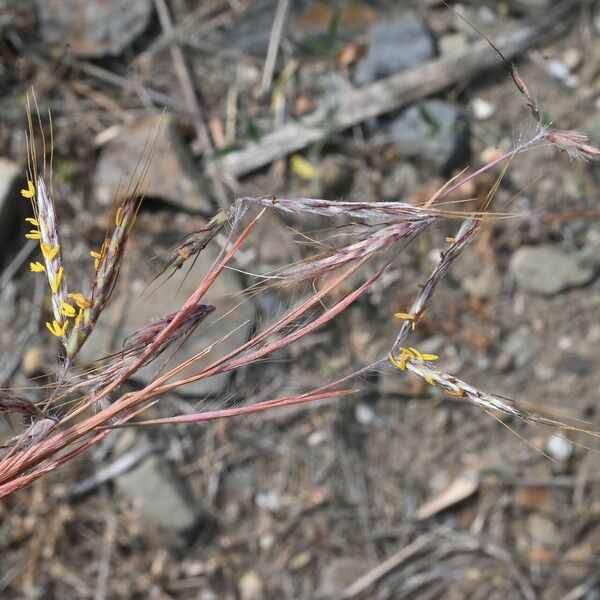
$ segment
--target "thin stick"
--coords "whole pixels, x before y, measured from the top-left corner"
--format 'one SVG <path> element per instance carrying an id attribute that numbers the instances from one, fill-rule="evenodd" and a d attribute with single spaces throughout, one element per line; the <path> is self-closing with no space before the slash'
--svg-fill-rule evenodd
<path id="1" fill-rule="evenodd" d="M 260 90 L 261 95 L 269 91 L 271 86 L 279 47 L 289 6 L 289 0 L 279 0 L 273 22 L 269 44 L 263 72 Z"/>
<path id="2" fill-rule="evenodd" d="M 192 112 L 196 134 L 203 147 L 205 156 L 211 157 L 215 152 L 203 118 L 202 111 L 194 90 L 194 86 L 180 46 L 176 37 L 173 37 L 170 44 L 170 52 L 174 67 L 187 105 Z M 212 183 L 221 208 L 226 208 L 229 204 L 226 192 L 222 180 L 213 165 L 207 165 L 206 171 Z M 155 5 L 163 31 L 168 36 L 172 36 L 174 30 L 172 21 L 165 0 L 154 0 Z"/>

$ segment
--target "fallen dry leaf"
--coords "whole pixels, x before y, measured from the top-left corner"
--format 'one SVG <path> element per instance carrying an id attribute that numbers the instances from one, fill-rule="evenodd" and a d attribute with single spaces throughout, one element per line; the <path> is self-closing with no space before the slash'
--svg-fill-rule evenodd
<path id="1" fill-rule="evenodd" d="M 419 520 L 424 520 L 468 498 L 475 493 L 478 489 L 480 481 L 478 473 L 471 470 L 463 472 L 450 482 L 448 486 L 444 487 L 441 491 L 437 493 L 418 508 L 416 515 Z"/>

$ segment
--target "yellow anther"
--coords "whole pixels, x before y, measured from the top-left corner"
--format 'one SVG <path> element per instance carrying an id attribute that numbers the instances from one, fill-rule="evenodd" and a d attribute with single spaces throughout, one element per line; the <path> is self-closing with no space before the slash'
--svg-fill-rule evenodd
<path id="1" fill-rule="evenodd" d="M 92 306 L 91 301 L 85 298 L 83 294 L 79 293 L 68 293 L 68 297 L 74 300 L 77 306 L 82 309 L 89 308 Z"/>
<path id="2" fill-rule="evenodd" d="M 108 246 L 106 239 L 103 243 L 101 248 L 99 252 L 95 251 L 90 251 L 91 257 L 95 259 L 94 264 L 97 271 L 101 262 L 104 258 L 106 254 Z"/>
<path id="3" fill-rule="evenodd" d="M 26 190 L 24 189 L 20 190 L 21 195 L 26 198 L 31 199 L 35 194 L 35 188 L 34 183 L 28 180 L 27 184 L 27 188 Z"/>
<path id="4" fill-rule="evenodd" d="M 422 353 L 415 348 L 413 347 L 409 347 L 409 349 L 415 356 L 417 358 L 422 361 L 434 361 L 438 359 L 438 355 L 432 354 L 426 354 Z"/>
<path id="5" fill-rule="evenodd" d="M 416 316 L 412 314 L 408 313 L 399 312 L 394 314 L 394 316 L 401 319 L 413 321 L 415 320 Z"/>
<path id="6" fill-rule="evenodd" d="M 25 221 L 36 227 L 39 227 L 39 223 L 38 220 L 32 217 L 29 217 L 25 219 Z"/>
<path id="7" fill-rule="evenodd" d="M 388 356 L 389 360 L 393 363 L 392 364 L 401 370 L 404 370 L 404 366 L 406 365 L 402 365 L 401 361 L 399 361 L 391 354 L 393 353 L 389 353 Z"/>
<path id="8" fill-rule="evenodd" d="M 30 262 L 30 270 L 33 272 L 40 273 L 45 271 L 45 267 L 42 263 L 38 262 L 40 261 Z"/>
<path id="9" fill-rule="evenodd" d="M 403 352 L 403 354 L 402 354 L 399 362 L 399 366 L 400 370 L 405 370 L 407 362 L 410 357 L 407 353 Z"/>
<path id="10" fill-rule="evenodd" d="M 76 316 L 77 312 L 74 307 L 66 302 L 62 301 L 60 306 L 59 313 L 63 315 L 71 318 Z"/>
<path id="11" fill-rule="evenodd" d="M 79 327 L 84 314 L 84 311 L 81 307 L 80 309 L 75 320 L 75 327 L 77 328 Z"/>
<path id="12" fill-rule="evenodd" d="M 421 374 L 424 380 L 428 383 L 432 385 L 435 385 L 435 382 L 431 376 L 425 374 Z"/>
<path id="13" fill-rule="evenodd" d="M 400 347 L 399 350 L 401 350 L 403 354 L 406 354 L 409 358 L 414 359 L 416 358 L 416 355 L 413 353 L 412 348 L 410 348 Z"/>
<path id="14" fill-rule="evenodd" d="M 124 214 L 124 210 L 122 206 L 119 206 L 116 213 L 115 218 L 115 224 L 118 229 L 121 226 Z"/>
<path id="15" fill-rule="evenodd" d="M 63 275 L 63 267 L 61 266 L 56 274 L 52 279 L 50 283 L 51 289 L 54 294 L 56 294 L 57 293 L 61 283 Z"/>
<path id="16" fill-rule="evenodd" d="M 46 326 L 51 333 L 57 337 L 62 337 L 65 335 L 68 324 L 70 322 L 66 319 L 62 325 L 56 320 L 51 323 L 46 322 Z"/>
<path id="17" fill-rule="evenodd" d="M 446 394 L 447 394 L 454 397 L 464 397 L 465 393 L 465 391 L 461 388 L 460 387 L 458 391 L 446 390 L 445 389 Z"/>
<path id="18" fill-rule="evenodd" d="M 60 250 L 60 245 L 53 246 L 48 243 L 41 243 L 40 246 L 42 253 L 47 260 L 52 260 L 56 257 Z"/>
<path id="19" fill-rule="evenodd" d="M 413 353 L 416 358 L 422 361 L 424 360 L 423 357 L 422 353 L 420 353 L 417 349 L 413 347 L 409 347 L 409 350 Z"/>
<path id="20" fill-rule="evenodd" d="M 445 238 L 445 240 L 446 242 L 451 244 L 456 242 L 456 238 L 449 236 Z"/>
<path id="21" fill-rule="evenodd" d="M 32 230 L 27 234 L 25 234 L 25 238 L 31 239 L 35 239 L 37 240 L 41 239 L 41 232 L 38 230 Z"/>

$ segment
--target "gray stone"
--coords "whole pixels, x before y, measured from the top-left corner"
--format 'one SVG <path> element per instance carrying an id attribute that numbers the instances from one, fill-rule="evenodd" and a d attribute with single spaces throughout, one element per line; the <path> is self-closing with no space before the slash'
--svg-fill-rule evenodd
<path id="1" fill-rule="evenodd" d="M 478 274 L 474 275 L 468 275 L 463 278 L 460 286 L 472 296 L 479 299 L 493 299 L 497 297 L 501 290 L 502 286 L 502 277 L 494 265 L 490 263 L 486 263 Z"/>
<path id="2" fill-rule="evenodd" d="M 559 529 L 553 520 L 541 514 L 535 513 L 530 515 L 527 521 L 527 528 L 529 536 L 533 544 L 548 548 L 557 548 L 561 545 L 563 538 Z"/>
<path id="3" fill-rule="evenodd" d="M 0 238 L 5 241 L 14 231 L 15 220 L 18 213 L 20 204 L 28 206 L 29 202 L 25 200 L 19 195 L 18 186 L 20 178 L 24 181 L 23 170 L 14 162 L 6 158 L 0 157 Z M 30 208 L 26 213 L 31 214 Z"/>
<path id="4" fill-rule="evenodd" d="M 406 162 L 397 166 L 384 180 L 382 184 L 382 193 L 385 199 L 401 200 L 407 197 L 415 191 L 418 187 L 420 182 L 419 177 L 419 173 L 415 166 L 408 162 Z"/>
<path id="5" fill-rule="evenodd" d="M 277 3 L 270 0 L 254 0 L 234 18 L 223 34 L 202 31 L 196 34 L 192 30 L 191 35 L 192 44 L 198 38 L 206 43 L 207 38 L 214 41 L 218 40 L 221 45 L 231 49 L 264 55 L 269 45 Z M 287 21 L 292 23 L 310 4 L 305 0 L 295 0 L 288 5 Z M 288 28 L 287 35 L 293 35 L 298 25 Z"/>
<path id="6" fill-rule="evenodd" d="M 511 258 L 509 271 L 520 289 L 542 296 L 551 296 L 573 287 L 585 285 L 591 281 L 594 276 L 594 270 L 581 264 L 575 257 L 566 253 L 556 246 L 550 245 L 544 245 L 535 247 L 524 247 L 517 250 Z"/>
<path id="7" fill-rule="evenodd" d="M 152 4 L 151 0 L 66 0 L 36 0 L 39 18 L 41 36 L 47 43 L 67 49 L 77 56 L 91 58 L 119 55 L 148 27 L 152 13 Z"/>
<path id="8" fill-rule="evenodd" d="M 96 360 L 105 353 L 119 350 L 123 341 L 137 330 L 148 324 L 152 319 L 164 316 L 176 310 L 193 292 L 206 273 L 216 256 L 216 250 L 210 245 L 200 254 L 189 274 L 187 264 L 162 283 L 156 291 L 140 295 L 148 280 L 138 280 L 132 285 L 124 289 L 123 284 L 116 290 L 90 338 L 83 347 L 80 357 L 82 361 Z M 252 304 L 244 297 L 237 274 L 225 268 L 212 286 L 202 302 L 215 305 L 215 311 L 207 317 L 174 355 L 169 364 L 175 366 L 215 344 L 208 354 L 180 373 L 178 378 L 195 373 L 221 356 L 235 349 L 247 339 L 251 329 L 254 312 Z M 222 392 L 230 375 L 222 374 L 189 384 L 177 390 L 181 394 L 194 397 Z M 167 353 L 135 374 L 133 380 L 146 384 L 151 381 L 158 367 L 168 354 Z M 121 284 L 128 278 L 122 275 Z"/>
<path id="9" fill-rule="evenodd" d="M 359 64 L 355 73 L 354 80 L 357 85 L 363 85 L 419 65 L 431 59 L 435 54 L 434 42 L 423 21 L 416 15 L 412 13 L 406 13 L 385 23 L 376 24 L 371 30 L 368 50 L 364 58 Z"/>
<path id="10" fill-rule="evenodd" d="M 329 155 L 323 160 L 320 167 L 318 179 L 318 196 L 327 199 L 343 199 L 349 192 L 353 184 L 355 169 L 344 156 L 335 156 Z"/>
<path id="11" fill-rule="evenodd" d="M 502 373 L 514 369 L 518 370 L 527 366 L 535 356 L 536 350 L 530 341 L 531 333 L 528 329 L 524 328 L 511 333 L 508 337 L 501 345 L 502 351 L 496 358 L 494 362 L 494 369 L 498 372 Z"/>
<path id="12" fill-rule="evenodd" d="M 338 594 L 344 590 L 364 573 L 366 569 L 365 562 L 354 558 L 335 558 L 324 568 L 321 574 L 319 589 L 319 593 L 325 595 L 333 595 Z"/>
<path id="13" fill-rule="evenodd" d="M 156 523 L 165 536 L 166 540 L 175 546 L 180 546 L 185 544 L 199 526 L 203 512 L 199 504 L 194 499 L 182 480 L 169 468 L 168 464 L 153 454 L 136 468 L 119 476 L 116 480 L 117 489 L 122 493 L 132 499 L 140 508 L 144 515 Z"/>
<path id="14" fill-rule="evenodd" d="M 146 154 L 153 150 L 153 155 L 149 175 L 146 179 L 143 191 L 147 197 L 160 199 L 186 211 L 195 212 L 211 213 L 213 209 L 208 199 L 201 189 L 200 182 L 196 176 L 197 170 L 179 132 L 178 125 L 173 117 L 157 115 L 139 119 L 124 128 L 103 147 L 94 176 L 95 197 L 100 204 L 108 205 L 115 199 L 115 195 L 119 190 L 119 197 L 127 192 L 127 185 L 134 174 L 140 158 L 146 149 Z M 154 143 L 158 131 L 155 147 L 151 150 L 149 146 Z"/>
<path id="15" fill-rule="evenodd" d="M 458 32 L 460 33 L 452 33 L 442 36 L 439 40 L 438 44 L 439 50 L 442 56 L 447 56 L 463 50 L 469 45 L 469 39 L 464 33 Z"/>
<path id="16" fill-rule="evenodd" d="M 520 14 L 532 11 L 540 11 L 549 8 L 553 0 L 508 0 L 508 5 L 515 13 Z"/>
<path id="17" fill-rule="evenodd" d="M 453 106 L 438 99 L 424 101 L 412 106 L 399 115 L 392 123 L 390 129 L 390 136 L 397 149 L 405 156 L 422 158 L 431 162 L 444 171 L 448 171 L 459 166 L 468 159 L 470 151 L 469 144 L 470 132 L 469 123 L 466 117 Z"/>

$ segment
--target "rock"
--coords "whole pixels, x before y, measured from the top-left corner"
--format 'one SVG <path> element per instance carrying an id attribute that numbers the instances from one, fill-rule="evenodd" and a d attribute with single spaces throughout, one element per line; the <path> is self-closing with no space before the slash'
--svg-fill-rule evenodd
<path id="1" fill-rule="evenodd" d="M 292 232 L 286 225 L 281 216 L 274 211 L 267 211 L 258 222 L 248 243 L 256 247 L 257 257 L 255 272 L 267 272 L 276 267 L 281 267 L 301 258 Z M 258 299 L 259 303 L 264 300 L 262 293 Z M 279 301 L 281 296 L 277 295 Z"/>
<path id="2" fill-rule="evenodd" d="M 451 55 L 466 48 L 469 44 L 469 38 L 463 33 L 450 33 L 441 37 L 438 42 L 438 47 L 441 54 L 443 56 Z"/>
<path id="3" fill-rule="evenodd" d="M 572 71 L 578 68 L 581 64 L 583 58 L 581 53 L 576 47 L 571 47 L 566 49 L 562 56 L 562 61 L 567 68 Z"/>
<path id="4" fill-rule="evenodd" d="M 322 161 L 318 177 L 318 193 L 319 197 L 329 200 L 334 200 L 343 199 L 349 192 L 352 187 L 354 178 L 355 168 L 349 163 L 347 158 L 343 156 L 335 156 L 329 155 Z"/>
<path id="5" fill-rule="evenodd" d="M 584 357 L 572 352 L 567 352 L 561 360 L 560 366 L 561 370 L 581 376 L 585 376 L 588 375 L 593 367 L 593 363 Z"/>
<path id="6" fill-rule="evenodd" d="M 146 0 L 73 0 L 36 0 L 41 36 L 48 44 L 66 48 L 76 56 L 90 58 L 99 58 L 105 56 L 118 56 L 148 27 L 152 14 L 152 0 Z"/>
<path id="7" fill-rule="evenodd" d="M 298 554 L 291 559 L 288 565 L 289 571 L 298 571 L 303 569 L 309 565 L 313 559 L 313 555 L 309 551 L 305 551 Z"/>
<path id="8" fill-rule="evenodd" d="M 264 583 L 261 577 L 254 571 L 248 571 L 239 579 L 238 586 L 241 600 L 259 600 L 264 597 Z"/>
<path id="9" fill-rule="evenodd" d="M 558 548 L 562 542 L 562 535 L 554 521 L 547 517 L 538 513 L 531 514 L 527 521 L 527 527 L 530 538 L 533 544 L 537 546 L 541 546 L 547 548 Z"/>
<path id="10" fill-rule="evenodd" d="M 542 382 L 547 382 L 551 381 L 555 378 L 556 374 L 556 369 L 550 366 L 541 364 L 536 364 L 534 367 L 534 374 L 537 381 Z"/>
<path id="11" fill-rule="evenodd" d="M 496 110 L 496 106 L 490 102 L 482 98 L 473 98 L 471 105 L 474 117 L 478 120 L 486 120 L 490 118 L 495 114 Z"/>
<path id="12" fill-rule="evenodd" d="M 123 285 L 127 277 L 122 272 L 121 281 L 90 338 L 83 347 L 80 357 L 82 361 L 96 360 L 105 353 L 119 350 L 123 341 L 135 331 L 148 324 L 151 320 L 172 313 L 191 295 L 216 257 L 216 250 L 210 245 L 199 256 L 190 272 L 187 265 L 163 281 L 157 291 L 140 294 L 147 282 L 147 278 L 135 280 L 128 288 Z M 193 374 L 219 357 L 236 348 L 248 338 L 251 329 L 254 312 L 252 304 L 244 298 L 238 276 L 226 268 L 217 279 L 205 297 L 204 302 L 215 305 L 215 311 L 204 320 L 193 334 L 174 355 L 169 364 L 175 366 L 215 343 L 213 350 L 208 355 L 180 373 L 179 377 Z M 222 392 L 230 375 L 222 374 L 195 382 L 177 390 L 181 394 L 194 397 Z M 133 380 L 148 384 L 166 354 L 155 363 L 150 364 L 134 375 Z"/>
<path id="13" fill-rule="evenodd" d="M 250 53 L 259 54 L 263 57 L 268 48 L 277 4 L 270 0 L 253 0 L 247 8 L 237 14 L 232 20 L 226 31 L 222 35 L 218 32 L 208 32 L 208 39 L 224 47 Z M 292 35 L 296 30 L 296 20 L 302 12 L 306 10 L 310 3 L 305 0 L 297 0 L 289 3 L 287 15 L 287 23 L 294 23 L 293 27 L 288 27 L 287 35 Z M 207 39 L 207 33 L 204 29 L 198 34 L 191 33 L 190 42 L 194 45 L 196 36 L 206 43 Z"/>
<path id="14" fill-rule="evenodd" d="M 590 282 L 594 276 L 593 268 L 583 266 L 575 257 L 566 253 L 556 246 L 552 245 L 543 245 L 541 246 L 520 248 L 514 253 L 510 261 L 509 271 L 520 289 L 542 296 L 552 296 L 570 288 L 584 285 Z"/>
<path id="15" fill-rule="evenodd" d="M 43 374 L 44 368 L 44 351 L 39 347 L 35 346 L 28 349 L 23 356 L 21 363 L 21 372 L 27 377 L 32 377 Z"/>
<path id="16" fill-rule="evenodd" d="M 179 478 L 159 456 L 153 454 L 136 468 L 119 476 L 116 480 L 117 489 L 135 502 L 146 516 L 157 524 L 165 536 L 167 541 L 175 547 L 181 546 L 188 542 L 200 524 L 203 512 L 200 507 L 198 502 L 193 499 L 183 480 Z"/>
<path id="17" fill-rule="evenodd" d="M 570 440 L 569 440 L 562 435 L 557 434 L 553 434 L 548 440 L 546 444 L 546 451 L 550 457 L 559 462 L 565 462 L 569 460 L 573 453 L 573 445 Z"/>
<path id="18" fill-rule="evenodd" d="M 502 351 L 496 358 L 494 362 L 494 371 L 501 373 L 507 372 L 510 370 L 520 370 L 527 366 L 535 356 L 536 350 L 533 344 L 531 344 L 531 332 L 527 329 L 523 329 L 512 332 L 508 337 L 501 345 Z"/>
<path id="19" fill-rule="evenodd" d="M 387 22 L 378 24 L 371 29 L 369 46 L 365 56 L 356 69 L 354 80 L 357 85 L 363 85 L 416 66 L 431 59 L 435 54 L 435 50 L 433 40 L 424 23 L 416 14 L 408 12 Z"/>
<path id="20" fill-rule="evenodd" d="M 335 558 L 322 570 L 319 587 L 319 593 L 323 595 L 336 595 L 341 592 L 363 574 L 366 568 L 365 562 L 354 558 Z"/>
<path id="21" fill-rule="evenodd" d="M 400 114 L 392 123 L 390 127 L 390 136 L 397 149 L 405 156 L 422 158 L 428 160 L 445 172 L 461 165 L 467 160 L 470 153 L 469 144 L 470 130 L 467 118 L 454 107 L 446 102 L 436 99 L 423 101 L 412 106 Z"/>
<path id="22" fill-rule="evenodd" d="M 27 207 L 27 215 L 31 215 L 31 209 L 28 201 L 26 201 L 19 195 L 19 181 L 24 180 L 23 171 L 17 164 L 6 158 L 0 157 L 0 235 L 1 239 L 6 241 L 14 232 L 14 227 L 20 205 Z"/>
<path id="23" fill-rule="evenodd" d="M 487 262 L 477 275 L 468 275 L 463 278 L 460 286 L 472 296 L 478 299 L 493 299 L 497 297 L 501 290 L 502 286 L 502 277 L 494 265 Z"/>
<path id="24" fill-rule="evenodd" d="M 135 170 L 146 146 L 153 143 L 156 132 L 160 131 L 154 152 L 149 175 L 146 179 L 145 196 L 163 200 L 183 210 L 210 214 L 213 209 L 208 199 L 201 189 L 199 180 L 195 177 L 198 170 L 195 166 L 179 132 L 176 120 L 168 116 L 156 115 L 139 119 L 132 124 L 125 127 L 103 147 L 94 176 L 95 195 L 98 202 L 106 206 L 113 201 L 118 186 L 121 194 L 126 193 L 127 185 Z"/>
<path id="25" fill-rule="evenodd" d="M 517 14 L 521 14 L 532 11 L 540 11 L 549 8 L 551 4 L 552 0 L 508 0 L 508 5 L 511 10 Z"/>
<path id="26" fill-rule="evenodd" d="M 377 420 L 377 416 L 372 406 L 363 402 L 356 405 L 354 411 L 354 416 L 357 422 L 363 425 L 371 425 Z"/>
<path id="27" fill-rule="evenodd" d="M 385 178 L 382 184 L 382 193 L 385 199 L 399 200 L 407 197 L 417 189 L 420 183 L 418 170 L 411 163 L 407 162 L 400 165 L 391 172 L 389 176 Z"/>

